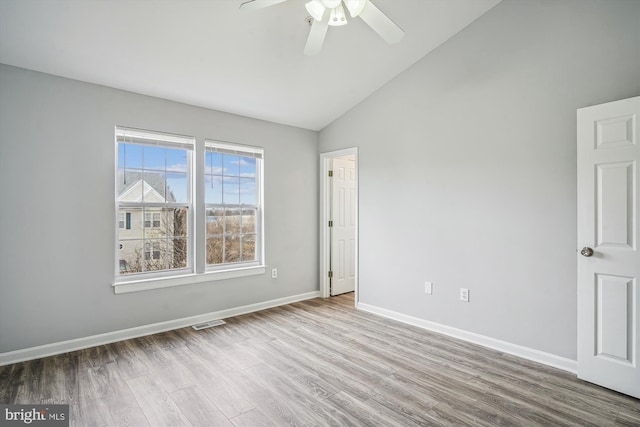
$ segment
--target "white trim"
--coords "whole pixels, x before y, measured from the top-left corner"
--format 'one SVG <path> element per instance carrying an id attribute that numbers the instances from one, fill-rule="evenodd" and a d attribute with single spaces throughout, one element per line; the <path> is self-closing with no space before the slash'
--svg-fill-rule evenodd
<path id="1" fill-rule="evenodd" d="M 208 271 L 198 274 L 187 274 L 178 276 L 160 277 L 122 282 L 117 282 L 112 285 L 116 294 L 119 294 L 179 286 L 230 279 L 265 274 L 266 268 L 263 264 L 258 266 L 246 267 L 215 271 Z"/>
<path id="2" fill-rule="evenodd" d="M 537 350 L 478 334 L 418 318 L 371 305 L 364 303 L 357 303 L 356 308 L 364 311 L 411 325 L 438 333 L 483 346 L 495 350 L 513 355 L 576 374 L 577 370 L 577 362 L 573 360 Z"/>
<path id="3" fill-rule="evenodd" d="M 119 137 L 121 137 L 125 143 L 130 143 L 148 145 L 161 145 L 190 150 L 194 149 L 196 141 L 195 137 L 191 136 L 173 134 L 161 132 L 130 128 L 120 126 L 116 126 L 116 143 Z M 134 139 L 137 141 L 132 141 Z"/>
<path id="4" fill-rule="evenodd" d="M 137 327 L 75 339 L 24 349 L 8 352 L 0 353 L 0 366 L 21 362 L 87 348 L 172 330 L 182 328 L 212 320 L 232 317 L 305 300 L 316 298 L 320 296 L 318 291 L 305 293 L 218 311 Z"/>
<path id="5" fill-rule="evenodd" d="M 358 147 L 353 147 L 320 154 L 320 226 L 320 282 L 320 293 L 322 298 L 326 298 L 330 297 L 329 280 L 327 273 L 329 270 L 329 254 L 330 242 L 329 231 L 327 225 L 330 214 L 329 211 L 330 205 L 329 201 L 330 195 L 330 189 L 328 173 L 331 159 L 348 155 L 353 155 L 355 159 L 356 187 L 355 202 L 356 215 L 355 234 L 355 302 L 357 307 L 359 299 L 359 168 Z"/>
<path id="6" fill-rule="evenodd" d="M 261 147 L 246 145 L 224 141 L 211 139 L 205 139 L 205 151 L 218 152 L 225 154 L 242 155 L 262 159 L 264 156 L 264 149 Z"/>

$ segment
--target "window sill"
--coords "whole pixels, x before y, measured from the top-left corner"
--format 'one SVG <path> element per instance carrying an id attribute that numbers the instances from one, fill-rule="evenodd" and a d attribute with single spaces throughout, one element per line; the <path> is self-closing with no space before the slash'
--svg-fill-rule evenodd
<path id="1" fill-rule="evenodd" d="M 127 282 L 117 282 L 112 285 L 114 289 L 115 294 L 119 294 L 143 291 L 208 282 L 222 280 L 245 277 L 264 274 L 267 268 L 263 265 L 261 266 L 244 267 L 232 269 L 206 272 L 199 274 L 189 274 L 170 277 L 125 281 Z"/>

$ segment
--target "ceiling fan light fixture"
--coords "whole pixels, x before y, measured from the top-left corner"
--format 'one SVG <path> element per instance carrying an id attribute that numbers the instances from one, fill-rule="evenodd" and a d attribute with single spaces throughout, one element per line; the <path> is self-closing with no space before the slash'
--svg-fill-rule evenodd
<path id="1" fill-rule="evenodd" d="M 349 11 L 351 17 L 358 17 L 389 44 L 398 43 L 403 37 L 405 32 L 374 4 L 372 0 L 306 0 L 305 8 L 310 15 L 305 20 L 311 27 L 304 51 L 305 55 L 313 55 L 319 53 L 322 48 L 329 26 L 341 26 L 347 24 L 345 9 Z M 287 1 L 288 0 L 244 0 L 240 7 L 244 10 L 255 10 Z"/>
<path id="2" fill-rule="evenodd" d="M 342 2 L 342 0 L 320 0 L 325 7 L 329 9 L 333 9 L 339 6 Z"/>
<path id="3" fill-rule="evenodd" d="M 349 11 L 351 17 L 357 17 L 367 4 L 368 0 L 344 0 L 345 5 Z"/>
<path id="4" fill-rule="evenodd" d="M 340 4 L 331 10 L 329 21 L 329 25 L 334 26 L 339 26 L 346 25 L 347 21 L 343 6 Z"/>
<path id="5" fill-rule="evenodd" d="M 314 19 L 318 21 L 322 21 L 326 10 L 326 8 L 323 3 L 319 0 L 313 0 L 305 4 L 305 7 L 308 12 Z"/>

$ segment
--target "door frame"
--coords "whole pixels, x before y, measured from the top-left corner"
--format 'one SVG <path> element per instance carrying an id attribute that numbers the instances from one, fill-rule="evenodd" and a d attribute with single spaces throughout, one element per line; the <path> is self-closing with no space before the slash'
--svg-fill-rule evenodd
<path id="1" fill-rule="evenodd" d="M 330 262 L 330 236 L 328 224 L 330 216 L 331 198 L 330 185 L 328 173 L 330 169 L 330 163 L 333 158 L 341 157 L 347 155 L 354 155 L 355 161 L 356 190 L 355 193 L 355 260 L 355 302 L 356 306 L 358 302 L 359 284 L 359 224 L 359 178 L 358 155 L 358 147 L 352 147 L 335 151 L 325 152 L 320 154 L 320 222 L 319 220 L 320 234 L 320 293 L 322 298 L 328 298 L 330 295 L 330 290 L 328 273 Z"/>

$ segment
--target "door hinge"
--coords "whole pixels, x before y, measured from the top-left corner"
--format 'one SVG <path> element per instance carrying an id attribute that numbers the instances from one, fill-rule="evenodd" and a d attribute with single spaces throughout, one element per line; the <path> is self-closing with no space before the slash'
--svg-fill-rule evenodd
<path id="1" fill-rule="evenodd" d="M 330 271 L 328 271 L 328 277 L 331 278 L 333 277 L 333 273 L 330 269 Z"/>
<path id="2" fill-rule="evenodd" d="M 328 176 L 331 177 L 333 177 L 333 171 L 331 170 L 328 171 Z"/>
<path id="3" fill-rule="evenodd" d="M 329 227 L 333 227 L 333 222 L 334 221 L 330 220 L 328 225 Z"/>

